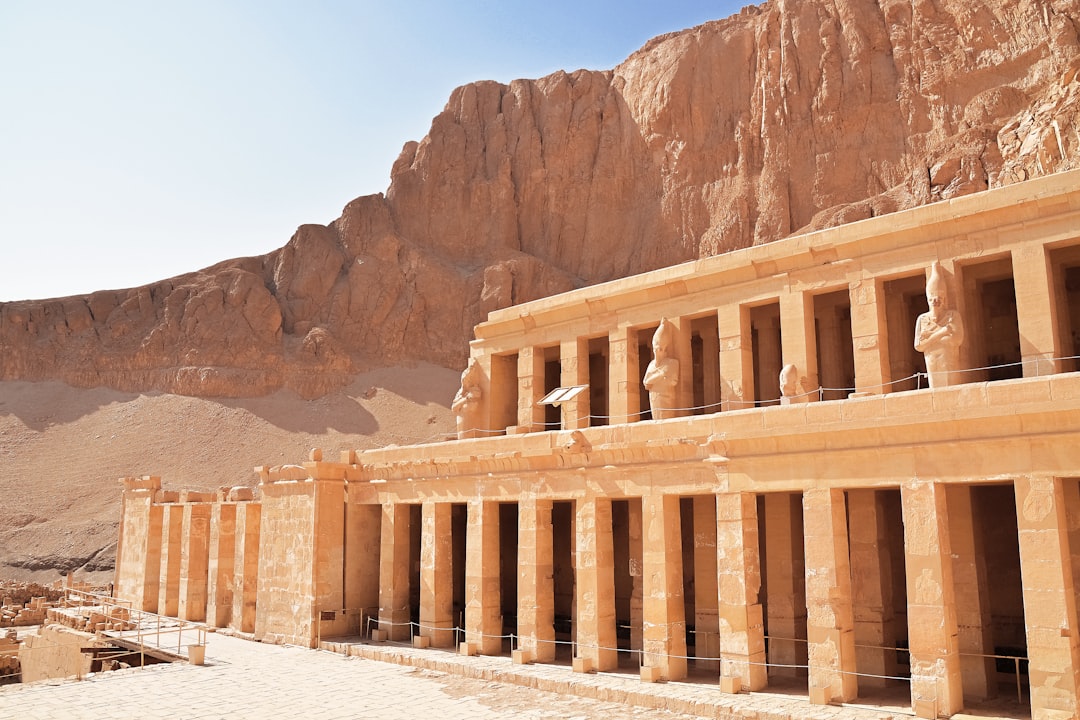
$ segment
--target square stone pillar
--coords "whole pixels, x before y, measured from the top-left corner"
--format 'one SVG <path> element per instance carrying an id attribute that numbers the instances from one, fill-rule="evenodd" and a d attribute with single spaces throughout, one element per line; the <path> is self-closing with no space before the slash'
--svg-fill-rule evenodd
<path id="1" fill-rule="evenodd" d="M 628 531 L 630 572 L 631 580 L 630 611 L 630 650 L 640 651 L 644 648 L 643 639 L 643 506 L 640 498 L 629 498 L 628 503 Z"/>
<path id="2" fill-rule="evenodd" d="M 179 591 L 178 617 L 191 621 L 201 622 L 206 620 L 208 563 L 209 555 L 211 505 L 206 503 L 183 503 L 183 509 Z"/>
<path id="3" fill-rule="evenodd" d="M 720 349 L 719 360 L 721 383 L 721 397 L 723 410 L 737 410 L 754 406 L 753 353 L 749 310 L 739 305 L 731 305 L 718 309 L 718 325 Z"/>
<path id="4" fill-rule="evenodd" d="M 254 502 L 240 502 L 236 507 L 235 549 L 234 556 L 233 604 L 231 626 L 240 632 L 252 633 L 255 629 L 258 587 L 261 511 L 261 504 Z"/>
<path id="5" fill-rule="evenodd" d="M 422 506 L 422 531 L 420 583 L 420 625 L 418 636 L 428 639 L 432 647 L 452 647 L 455 640 L 453 602 L 453 578 L 452 505 L 446 502 L 425 501 Z"/>
<path id="6" fill-rule="evenodd" d="M 678 390 L 676 398 L 676 411 L 672 416 L 679 417 L 694 414 L 690 408 L 694 406 L 693 379 L 693 360 L 691 322 L 690 318 L 675 317 L 667 319 L 675 330 L 673 343 L 670 352 L 679 362 L 679 371 Z"/>
<path id="7" fill-rule="evenodd" d="M 161 572 L 162 506 L 155 503 L 155 497 L 160 491 L 160 478 L 148 476 L 143 478 L 123 478 L 122 511 L 116 555 L 114 585 L 116 598 L 132 602 L 132 608 L 152 612 L 157 610 Z"/>
<path id="8" fill-rule="evenodd" d="M 589 362 L 588 339 L 576 338 L 560 343 L 560 363 L 561 367 L 560 386 L 565 387 L 589 384 Z M 567 430 L 590 427 L 590 395 L 588 391 L 580 392 L 574 399 L 561 403 L 562 429 Z"/>
<path id="9" fill-rule="evenodd" d="M 544 430 L 545 414 L 544 407 L 537 404 L 545 396 L 544 367 L 544 348 L 529 346 L 520 349 L 518 356 L 518 425 L 530 432 Z"/>
<path id="10" fill-rule="evenodd" d="M 411 617 L 410 610 L 410 505 L 398 503 L 387 503 L 382 506 L 380 553 L 379 631 L 387 633 L 387 638 L 400 641 L 409 639 L 412 635 L 410 624 Z"/>
<path id="11" fill-rule="evenodd" d="M 1069 518 L 1077 519 L 1080 507 L 1075 479 L 1040 477 L 1020 477 L 1015 482 L 1015 490 L 1026 629 L 1032 719 L 1036 720 L 1078 717 L 1078 673 L 1080 669 L 1080 630 L 1078 626 L 1072 555 L 1069 540 Z"/>
<path id="12" fill-rule="evenodd" d="M 640 395 L 639 354 L 637 336 L 637 331 L 627 326 L 621 326 L 609 331 L 609 412 L 611 424 L 637 422 L 640 418 Z"/>
<path id="13" fill-rule="evenodd" d="M 502 637 L 499 512 L 499 503 L 473 500 L 468 502 L 465 581 L 466 586 L 465 615 L 465 642 L 473 652 L 489 655 L 499 655 L 502 650 Z"/>
<path id="14" fill-rule="evenodd" d="M 890 369 L 887 342 L 887 318 L 883 281 L 873 278 L 865 278 L 852 283 L 849 289 L 851 304 L 851 324 L 854 358 L 856 392 L 879 394 L 889 392 L 889 387 L 885 385 L 890 379 Z"/>
<path id="15" fill-rule="evenodd" d="M 857 695 L 857 686 L 851 577 L 850 573 L 847 522 L 844 492 L 838 489 L 813 489 L 805 492 L 803 498 L 808 650 L 810 701 L 816 704 L 852 701 Z"/>
<path id="16" fill-rule="evenodd" d="M 715 495 L 693 497 L 694 578 L 695 640 L 695 669 L 719 671 L 720 667 L 719 656 L 719 594 L 717 556 L 717 508 Z"/>
<path id="17" fill-rule="evenodd" d="M 576 654 L 573 665 L 576 671 L 605 671 L 617 668 L 617 642 L 616 627 L 613 538 L 611 500 L 607 498 L 588 497 L 576 500 Z"/>
<path id="18" fill-rule="evenodd" d="M 948 518 L 944 485 L 926 481 L 913 481 L 901 486 L 905 542 L 912 705 L 917 716 L 928 718 L 950 716 L 960 711 L 963 705 L 958 636 L 955 587 L 953 582 Z"/>
<path id="19" fill-rule="evenodd" d="M 705 406 L 702 411 L 705 415 L 721 411 L 720 402 L 721 398 L 719 354 L 720 350 L 719 335 L 709 327 L 709 331 L 701 333 L 702 355 L 703 394 Z"/>
<path id="20" fill-rule="evenodd" d="M 789 289 L 780 295 L 782 366 L 793 363 L 797 369 L 802 393 L 812 393 L 819 387 L 815 330 L 814 300 L 810 294 Z M 806 401 L 818 400 L 817 395 L 806 394 Z"/>
<path id="21" fill-rule="evenodd" d="M 892 562 L 889 550 L 888 530 L 882 496 L 876 490 L 861 489 L 847 491 L 848 515 L 859 520 L 850 524 L 849 532 L 854 624 L 857 666 L 861 672 L 874 676 L 897 677 L 896 646 L 897 639 L 893 601 Z M 885 687 L 891 683 L 881 677 L 859 677 L 859 685 L 869 687 Z"/>
<path id="22" fill-rule="evenodd" d="M 171 503 L 162 506 L 162 523 L 160 576 L 158 606 L 157 613 L 177 618 L 179 610 L 181 559 L 181 551 L 183 536 L 183 505 Z"/>
<path id="23" fill-rule="evenodd" d="M 366 619 L 377 614 L 379 607 L 381 532 L 382 506 L 377 504 L 363 504 L 351 501 L 346 504 L 346 518 L 344 598 L 344 607 L 349 613 L 349 625 L 348 632 L 366 635 L 370 627 L 376 627 Z M 351 495 L 355 488 L 349 487 L 347 491 Z"/>
<path id="24" fill-rule="evenodd" d="M 519 498 L 518 593 L 518 625 L 520 661 L 552 662 L 555 658 L 553 552 L 552 501 L 525 495 Z"/>
<path id="25" fill-rule="evenodd" d="M 687 675 L 685 606 L 683 592 L 683 575 L 680 503 L 677 496 L 652 493 L 642 497 L 642 515 L 644 524 L 643 563 L 643 672 L 647 669 L 656 675 L 650 675 L 650 679 L 679 680 Z"/>
<path id="26" fill-rule="evenodd" d="M 802 509 L 799 495 L 786 493 L 770 493 L 764 495 L 765 528 L 767 535 L 766 585 L 769 635 L 768 657 L 770 664 L 788 666 L 769 668 L 772 674 L 792 677 L 805 676 L 806 671 L 796 666 L 807 666 L 807 629 Z"/>
<path id="27" fill-rule="evenodd" d="M 1045 248 L 1040 243 L 1015 247 L 1012 252 L 1012 263 L 1020 346 L 1024 377 L 1040 376 L 1061 372 L 1062 362 L 1055 359 L 1072 353 L 1062 352 L 1062 344 L 1057 332 L 1059 326 L 1058 311 L 1052 272 Z"/>
<path id="28" fill-rule="evenodd" d="M 756 495 L 749 493 L 726 493 L 717 496 L 717 557 L 719 600 L 719 639 L 721 662 L 721 687 L 725 692 L 756 691 L 767 686 L 767 674 L 762 607 L 758 600 L 761 583 L 760 558 Z"/>
<path id="29" fill-rule="evenodd" d="M 981 522 L 972 505 L 972 487 L 968 485 L 948 485 L 946 491 L 949 525 L 956 613 L 963 693 L 965 699 L 984 700 L 997 695 L 994 661 L 988 657 L 980 657 L 994 654 L 990 600 Z"/>
<path id="30" fill-rule="evenodd" d="M 221 628 L 230 626 L 233 606 L 236 540 L 235 533 L 237 507 L 235 503 L 217 502 L 211 506 L 206 621 L 209 626 Z"/>

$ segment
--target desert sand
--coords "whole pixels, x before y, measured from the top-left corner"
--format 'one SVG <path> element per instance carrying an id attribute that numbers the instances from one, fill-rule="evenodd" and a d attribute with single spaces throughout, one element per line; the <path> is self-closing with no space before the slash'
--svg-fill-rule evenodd
<path id="1" fill-rule="evenodd" d="M 342 389 L 313 400 L 304 400 L 288 389 L 250 400 L 199 398 L 159 393 L 127 393 L 105 388 L 77 389 L 60 382 L 0 381 L 0 578 L 48 582 L 60 577 L 61 568 L 104 583 L 111 579 L 120 509 L 120 476 L 160 475 L 167 488 L 212 490 L 221 486 L 256 485 L 254 466 L 301 462 L 312 447 L 320 447 L 334 458 L 343 449 L 360 449 L 438 439 L 452 431 L 455 421 L 448 407 L 458 384 L 458 372 L 431 365 L 382 369 L 360 375 Z"/>

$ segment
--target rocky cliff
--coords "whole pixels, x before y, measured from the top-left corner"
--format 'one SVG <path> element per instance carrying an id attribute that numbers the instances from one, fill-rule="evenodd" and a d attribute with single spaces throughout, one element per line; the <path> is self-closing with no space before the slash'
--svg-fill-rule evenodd
<path id="1" fill-rule="evenodd" d="M 633 273 L 1080 166 L 1080 0 L 773 0 L 724 20 L 656 38 L 611 71 L 577 71 L 509 83 L 479 82 L 458 88 L 421 142 L 408 142 L 395 164 L 388 193 L 355 199 L 330 226 L 304 225 L 284 247 L 263 257 L 239 259 L 139 288 L 53 300 L 0 304 L 0 379 L 60 379 L 70 384 L 210 396 L 255 396 L 286 386 L 308 397 L 321 395 L 364 368 L 417 360 L 462 367 L 472 327 L 492 309 Z"/>

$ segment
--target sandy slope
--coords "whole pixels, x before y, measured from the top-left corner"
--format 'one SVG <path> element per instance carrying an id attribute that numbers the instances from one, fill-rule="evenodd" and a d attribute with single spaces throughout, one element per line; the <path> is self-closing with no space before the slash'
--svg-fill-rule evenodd
<path id="1" fill-rule="evenodd" d="M 159 474 L 167 488 L 215 489 L 223 485 L 256 484 L 252 467 L 302 461 L 311 447 L 322 447 L 332 459 L 340 449 L 359 449 L 418 441 L 453 430 L 453 417 L 448 408 L 458 383 L 458 372 L 430 365 L 413 367 L 381 369 L 359 376 L 343 390 L 307 402 L 288 390 L 252 400 L 220 400 L 153 393 L 131 394 L 102 388 L 79 390 L 58 382 L 0 382 L 0 578 L 53 580 L 62 569 L 80 569 L 106 580 L 112 567 L 120 505 L 120 476 Z"/>

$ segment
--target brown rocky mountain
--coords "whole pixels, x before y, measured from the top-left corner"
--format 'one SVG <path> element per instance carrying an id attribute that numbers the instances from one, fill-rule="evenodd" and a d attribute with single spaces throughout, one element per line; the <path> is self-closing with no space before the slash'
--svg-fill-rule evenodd
<path id="1" fill-rule="evenodd" d="M 1077 165 L 1080 146 L 1078 118 L 1078 0 L 776 0 L 729 18 L 654 39 L 612 71 L 580 71 L 509 83 L 477 82 L 457 89 L 423 141 L 407 143 L 394 166 L 388 192 L 354 200 L 330 226 L 304 225 L 284 247 L 263 257 L 239 259 L 139 288 L 55 300 L 0 304 L 0 377 L 204 396 L 258 396 L 284 386 L 314 398 L 343 383 L 357 370 L 415 360 L 461 367 L 473 324 L 494 308 L 823 226 L 843 223 Z"/>
<path id="2" fill-rule="evenodd" d="M 361 371 L 416 362 L 463 367 L 472 326 L 493 309 L 625 275 L 1080 166 L 1080 0 L 773 0 L 726 19 L 656 38 L 611 71 L 561 72 L 536 80 L 473 83 L 455 90 L 423 141 L 407 143 L 393 168 L 388 192 L 356 199 L 329 226 L 303 225 L 283 248 L 262 257 L 238 259 L 139 288 L 43 301 L 0 303 L 0 381 L 59 381 L 80 388 L 106 387 L 122 393 L 157 392 L 209 398 L 255 398 L 287 390 L 311 399 L 342 391 Z"/>

